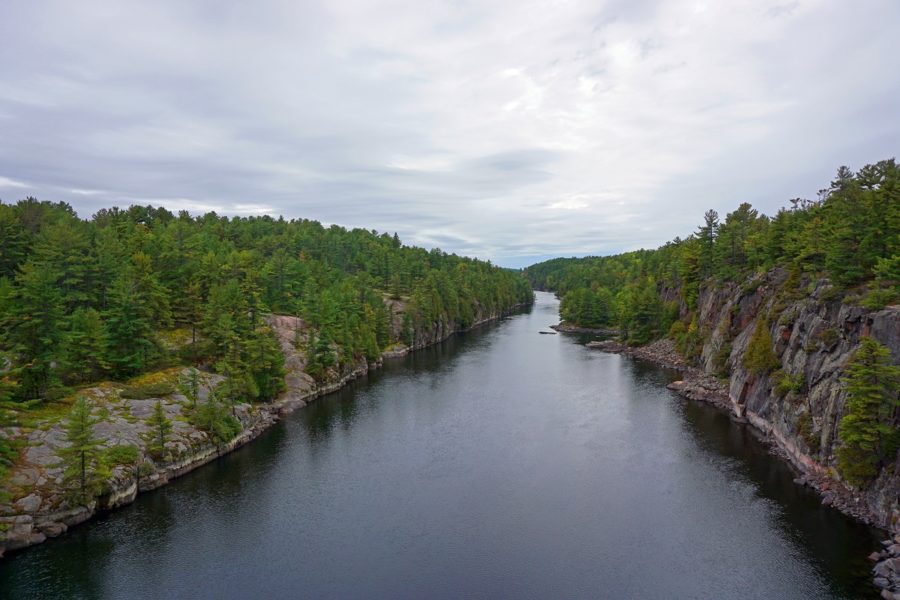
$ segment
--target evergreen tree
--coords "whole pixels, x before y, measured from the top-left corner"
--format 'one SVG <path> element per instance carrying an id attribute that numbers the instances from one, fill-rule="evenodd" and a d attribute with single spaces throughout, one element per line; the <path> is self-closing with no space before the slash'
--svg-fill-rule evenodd
<path id="1" fill-rule="evenodd" d="M 273 400 L 285 387 L 284 380 L 284 356 L 273 331 L 267 326 L 260 326 L 255 331 L 248 343 L 246 349 L 250 366 L 250 375 L 253 381 L 256 394 L 252 399 L 265 402 Z"/>
<path id="2" fill-rule="evenodd" d="M 715 210 L 709 209 L 704 215 L 704 225 L 701 226 L 696 235 L 699 243 L 699 266 L 701 278 L 705 278 L 711 275 L 715 270 L 715 242 L 718 234 L 719 226 L 719 218 L 718 214 Z"/>
<path id="3" fill-rule="evenodd" d="M 16 359 L 14 371 L 19 399 L 25 400 L 38 398 L 45 399 L 60 385 L 60 373 L 63 361 L 64 313 L 63 300 L 56 285 L 57 273 L 30 260 L 24 263 L 15 281 L 15 288 L 9 304 L 11 309 L 3 322 L 7 332 L 6 338 Z"/>
<path id="4" fill-rule="evenodd" d="M 781 364 L 773 350 L 773 341 L 769 329 L 768 321 L 763 316 L 759 316 L 752 334 L 748 343 L 748 347 L 743 358 L 743 365 L 753 374 L 759 376 L 766 375 Z"/>
<path id="5" fill-rule="evenodd" d="M 146 434 L 146 438 L 149 444 L 150 454 L 157 458 L 162 458 L 165 454 L 165 445 L 168 440 L 173 428 L 172 422 L 167 416 L 160 400 L 157 400 L 152 413 L 147 422 L 149 429 Z"/>
<path id="6" fill-rule="evenodd" d="M 66 356 L 68 379 L 75 383 L 81 383 L 95 381 L 109 368 L 106 358 L 108 351 L 106 333 L 100 314 L 93 308 L 78 308 L 69 319 L 69 329 L 66 341 Z"/>
<path id="7" fill-rule="evenodd" d="M 70 445 L 58 451 L 62 461 L 64 483 L 71 493 L 75 501 L 84 504 L 98 494 L 106 475 L 102 458 L 101 447 L 104 441 L 94 436 L 93 427 L 101 420 L 92 416 L 92 407 L 85 397 L 78 396 L 68 416 L 66 428 L 66 438 Z"/>
<path id="8" fill-rule="evenodd" d="M 202 430 L 207 432 L 215 445 L 220 446 L 232 440 L 241 430 L 241 424 L 228 410 L 224 405 L 220 397 L 221 391 L 217 388 L 210 391 L 207 401 L 199 404 L 191 414 L 191 420 L 192 424 Z"/>
<path id="9" fill-rule="evenodd" d="M 198 369 L 191 367 L 184 373 L 180 374 L 178 378 L 178 386 L 179 392 L 187 398 L 188 402 L 188 407 L 191 411 L 195 409 L 199 400 L 200 390 L 200 373 Z"/>
<path id="10" fill-rule="evenodd" d="M 898 442 L 897 409 L 900 404 L 898 393 L 900 386 L 900 368 L 892 364 L 890 350 L 869 337 L 864 337 L 847 366 L 844 380 L 847 391 L 846 415 L 840 421 L 839 436 L 844 446 L 837 451 L 839 470 L 851 485 L 861 486 L 877 476 L 880 463 L 896 452 Z"/>
<path id="11" fill-rule="evenodd" d="M 141 372 L 147 365 L 155 349 L 153 311 L 149 301 L 143 293 L 130 269 L 125 269 L 113 283 L 109 298 L 109 307 L 105 315 L 109 345 L 107 361 L 118 376 L 128 376 Z"/>

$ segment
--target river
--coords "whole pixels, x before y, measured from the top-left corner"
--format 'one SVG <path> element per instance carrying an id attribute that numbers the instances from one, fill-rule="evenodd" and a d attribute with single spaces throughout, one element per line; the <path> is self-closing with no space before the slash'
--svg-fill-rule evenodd
<path id="1" fill-rule="evenodd" d="M 822 506 L 814 493 L 793 483 L 794 473 L 770 454 L 749 429 L 710 407 L 685 401 L 664 387 L 674 374 L 629 358 L 587 349 L 576 336 L 538 334 L 558 319 L 558 303 L 550 294 L 538 293 L 536 305 L 530 310 L 387 364 L 384 368 L 290 416 L 249 445 L 69 534 L 0 561 L 0 598 L 29 598 L 642 598 L 778 599 L 875 597 L 865 556 L 878 546 L 879 533 Z"/>

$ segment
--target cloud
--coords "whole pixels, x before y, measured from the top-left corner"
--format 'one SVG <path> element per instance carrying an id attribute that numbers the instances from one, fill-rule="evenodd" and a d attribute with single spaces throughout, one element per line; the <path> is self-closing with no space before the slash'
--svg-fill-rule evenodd
<path id="1" fill-rule="evenodd" d="M 0 187 L 9 188 L 28 188 L 29 186 L 23 182 L 19 181 L 6 177 L 0 176 Z"/>
<path id="2" fill-rule="evenodd" d="M 405 241 L 481 256 L 502 264 L 523 265 L 536 256 L 609 253 L 658 244 L 693 231 L 708 207 L 724 213 L 746 200 L 771 213 L 791 197 L 815 195 L 840 163 L 857 166 L 894 155 L 900 134 L 900 117 L 895 108 L 900 76 L 890 60 L 900 52 L 900 5 L 892 0 L 862 0 L 850 8 L 822 0 L 738 0 L 726 3 L 679 0 L 463 3 L 342 0 L 314 3 L 267 0 L 260 3 L 107 2 L 13 1 L 0 4 L 0 35 L 14 52 L 0 53 L 0 188 L 48 199 L 68 201 L 85 217 L 109 204 L 156 203 L 170 208 L 231 214 L 277 214 L 399 233 Z"/>

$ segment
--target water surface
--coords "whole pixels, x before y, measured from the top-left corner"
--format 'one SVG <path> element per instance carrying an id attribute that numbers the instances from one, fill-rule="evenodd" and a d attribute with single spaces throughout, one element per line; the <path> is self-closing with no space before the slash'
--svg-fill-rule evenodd
<path id="1" fill-rule="evenodd" d="M 558 319 L 558 302 L 542 292 L 534 309 L 391 363 L 381 371 L 290 416 L 248 446 L 63 537 L 0 561 L 0 596 L 15 598 L 747 598 L 769 599 L 874 597 L 865 557 L 877 544 L 878 534 L 821 505 L 815 494 L 794 484 L 791 469 L 769 455 L 750 430 L 712 408 L 684 401 L 664 387 L 673 374 L 628 358 L 584 348 L 574 336 L 537 334 Z"/>

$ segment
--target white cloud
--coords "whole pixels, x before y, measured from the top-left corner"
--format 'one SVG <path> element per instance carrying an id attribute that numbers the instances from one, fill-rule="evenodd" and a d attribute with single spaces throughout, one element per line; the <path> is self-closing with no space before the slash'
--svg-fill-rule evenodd
<path id="1" fill-rule="evenodd" d="M 15 180 L 4 176 L 0 176 L 0 187 L 13 188 L 26 188 L 31 187 L 26 184 L 20 181 Z"/>
<path id="2" fill-rule="evenodd" d="M 856 166 L 890 156 L 900 138 L 900 117 L 895 109 L 900 77 L 891 60 L 900 52 L 900 5 L 892 0 L 861 0 L 852 8 L 822 0 L 736 0 L 728 3 L 679 0 L 472 3 L 341 0 L 316 4 L 268 0 L 262 6 L 234 4 L 211 10 L 175 1 L 106 3 L 94 0 L 59 2 L 0 5 L 0 36 L 18 52 L 0 55 L 0 112 L 5 120 L 0 144 L 0 187 L 24 181 L 41 197 L 70 201 L 83 215 L 111 202 L 153 198 L 171 208 L 239 214 L 280 214 L 400 233 L 401 237 L 515 264 L 525 255 L 602 253 L 655 245 L 692 231 L 710 206 L 724 212 L 747 199 L 769 213 L 790 197 L 815 194 L 841 162 Z"/>

